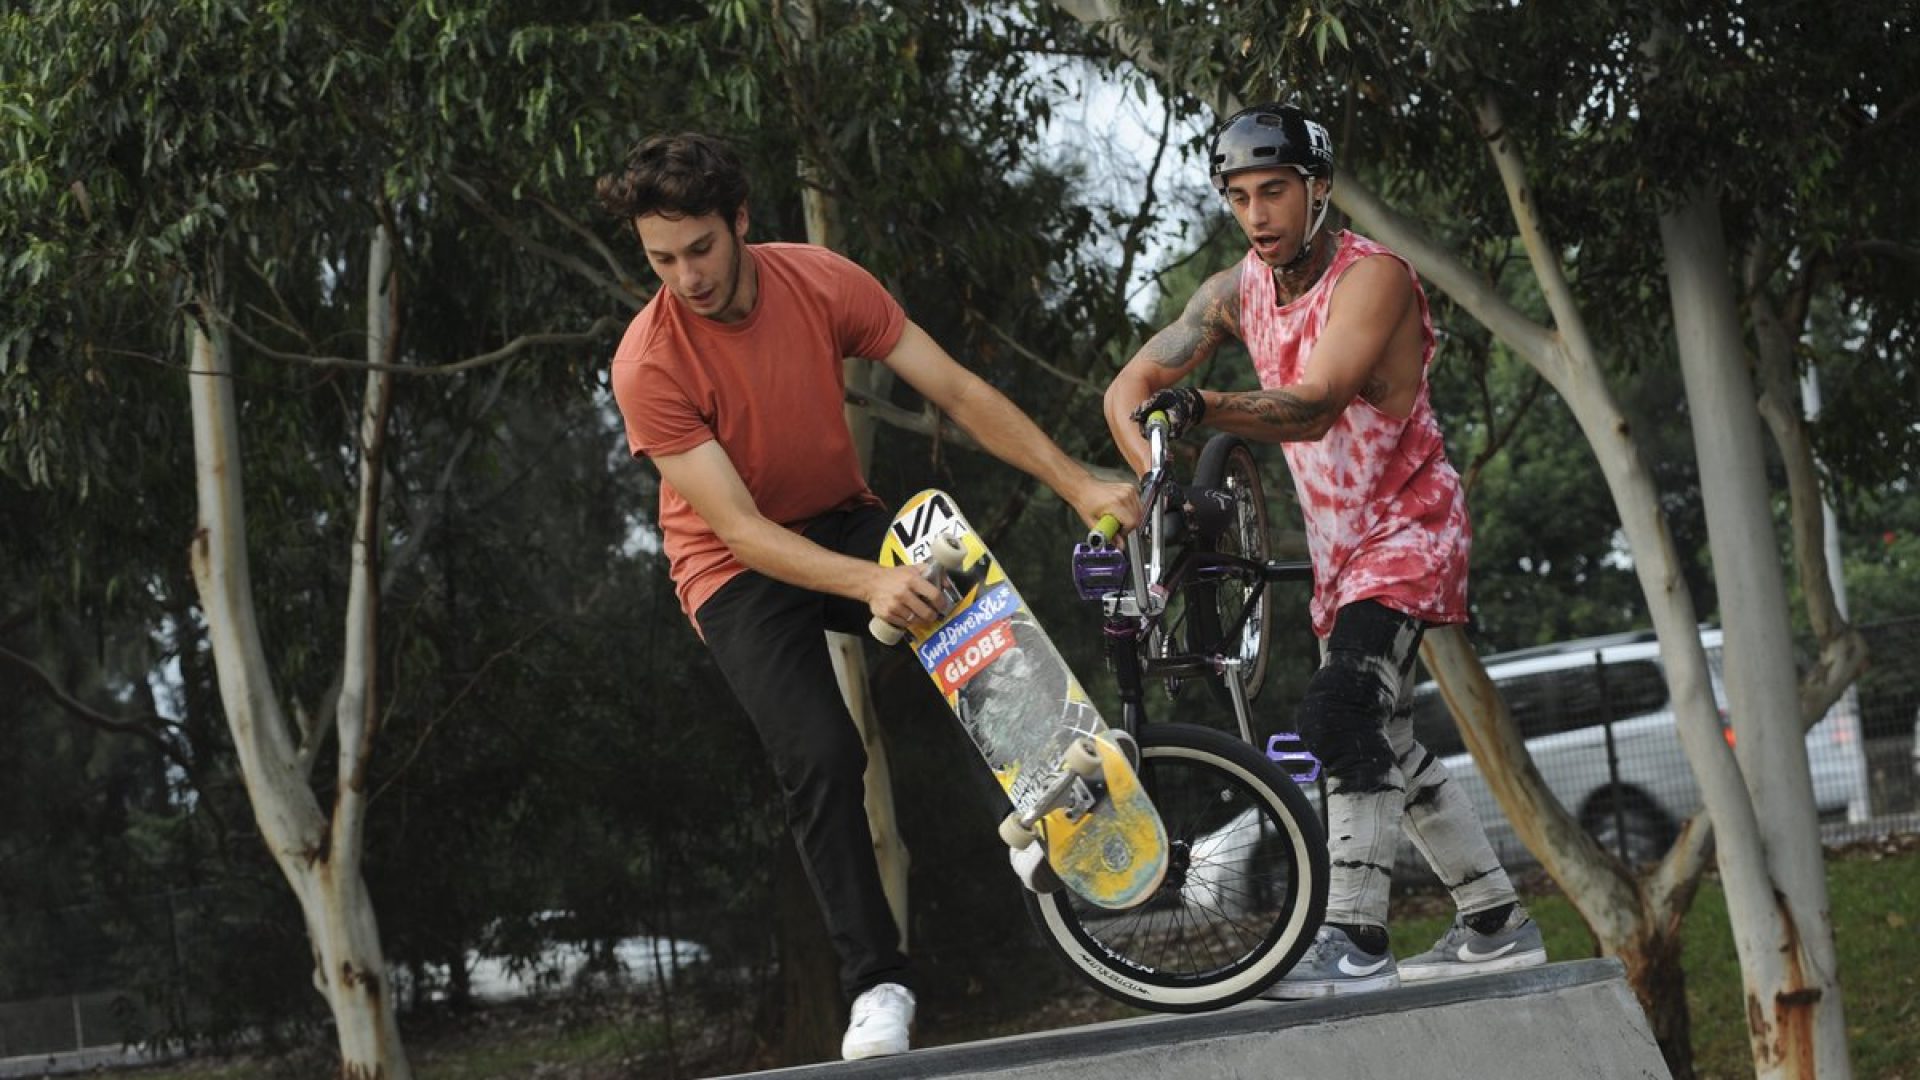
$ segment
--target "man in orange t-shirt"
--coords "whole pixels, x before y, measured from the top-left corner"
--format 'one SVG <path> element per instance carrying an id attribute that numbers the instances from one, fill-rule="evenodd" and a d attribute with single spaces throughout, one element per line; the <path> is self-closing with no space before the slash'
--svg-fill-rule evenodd
<path id="1" fill-rule="evenodd" d="M 842 1056 L 861 1058 L 906 1051 L 914 1006 L 911 973 L 879 880 L 865 813 L 865 751 L 838 689 L 822 632 L 861 633 L 874 615 L 898 626 L 929 621 L 939 615 L 940 593 L 912 567 L 882 567 L 875 562 L 890 515 L 865 483 L 844 417 L 841 361 L 849 355 L 879 360 L 940 408 L 992 454 L 1047 483 L 1091 525 L 1104 513 L 1134 525 L 1141 510 L 1132 484 L 1099 481 L 1066 455 L 1005 397 L 956 362 L 907 316 L 869 273 L 830 250 L 801 244 L 746 244 L 748 183 L 737 159 L 723 142 L 697 134 L 648 138 L 631 150 L 621 172 L 598 181 L 602 207 L 631 223 L 663 287 L 631 323 L 613 360 L 612 382 L 633 455 L 651 457 L 661 475 L 660 523 L 679 599 L 756 728 L 786 797 L 789 821 L 841 962 L 841 984 L 853 1003 Z"/>

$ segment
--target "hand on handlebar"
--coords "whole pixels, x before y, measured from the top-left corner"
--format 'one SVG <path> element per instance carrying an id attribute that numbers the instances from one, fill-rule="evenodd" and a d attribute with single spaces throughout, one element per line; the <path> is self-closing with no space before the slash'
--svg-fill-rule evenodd
<path id="1" fill-rule="evenodd" d="M 1129 415 L 1132 420 L 1143 425 L 1152 412 L 1163 412 L 1168 418 L 1169 438 L 1177 438 L 1201 422 L 1206 410 L 1205 402 L 1200 390 L 1192 387 L 1170 387 L 1156 391 Z"/>
<path id="2" fill-rule="evenodd" d="M 1100 529 L 1103 519 L 1112 519 L 1117 527 L 1107 538 L 1132 530 L 1142 520 L 1143 510 L 1138 491 L 1130 483 L 1090 480 L 1072 499 L 1075 510 L 1090 528 Z"/>

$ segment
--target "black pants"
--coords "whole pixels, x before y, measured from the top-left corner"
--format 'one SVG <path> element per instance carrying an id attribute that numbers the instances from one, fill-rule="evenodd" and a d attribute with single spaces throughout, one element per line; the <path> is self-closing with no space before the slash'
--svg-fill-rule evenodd
<path id="1" fill-rule="evenodd" d="M 870 613 L 864 602 L 805 590 L 748 570 L 727 583 L 696 612 L 701 631 L 727 681 L 756 728 L 785 797 L 789 824 L 840 960 L 842 988 L 850 997 L 885 981 L 911 985 L 908 963 L 879 877 L 865 807 L 864 774 L 868 758 L 841 695 L 823 635 L 825 629 L 865 635 Z M 880 507 L 863 507 L 822 516 L 805 529 L 807 538 L 833 551 L 862 559 L 876 558 L 892 515 Z"/>

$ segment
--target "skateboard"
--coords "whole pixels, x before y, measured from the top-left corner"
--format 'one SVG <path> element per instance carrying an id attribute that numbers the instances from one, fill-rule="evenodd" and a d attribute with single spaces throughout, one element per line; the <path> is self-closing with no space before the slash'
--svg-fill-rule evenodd
<path id="1" fill-rule="evenodd" d="M 876 618 L 870 629 L 883 643 L 894 644 L 904 637 L 993 772 L 1014 807 L 1001 824 L 1001 839 L 1019 851 L 1041 842 L 1051 868 L 1065 886 L 1097 906 L 1118 910 L 1136 906 L 1155 894 L 1167 871 L 1168 843 L 1165 829 L 1134 769 L 1125 732 L 1109 729 L 986 545 L 947 493 L 929 488 L 908 500 L 893 519 L 878 560 L 885 566 L 916 564 L 943 590 L 948 604 L 940 620 L 902 630 Z"/>

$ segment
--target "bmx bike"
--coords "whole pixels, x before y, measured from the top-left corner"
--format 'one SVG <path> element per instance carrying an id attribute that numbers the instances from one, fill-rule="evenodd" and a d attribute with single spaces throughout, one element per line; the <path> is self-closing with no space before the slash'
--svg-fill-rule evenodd
<path id="1" fill-rule="evenodd" d="M 1102 910 L 1062 890 L 1025 898 L 1050 947 L 1105 994 L 1135 1007 L 1164 1012 L 1194 1012 L 1220 1008 L 1253 997 L 1290 969 L 1310 943 L 1324 916 L 1329 860 L 1320 819 L 1298 784 L 1317 778 L 1319 765 L 1292 735 L 1278 734 L 1256 749 L 1249 705 L 1265 680 L 1273 615 L 1269 584 L 1312 578 L 1308 563 L 1269 560 L 1266 508 L 1256 461 L 1242 439 L 1218 435 L 1203 448 L 1189 489 L 1208 506 L 1182 509 L 1168 463 L 1168 425 L 1157 412 L 1145 424 L 1152 466 L 1142 482 L 1143 524 L 1115 547 L 1111 519 L 1074 549 L 1074 575 L 1080 596 L 1100 605 L 1106 658 L 1118 686 L 1121 709 L 1116 723 L 1138 743 L 1138 773 L 1166 827 L 1170 845 L 1167 878 L 1148 902 L 1127 911 Z M 1203 679 L 1234 715 L 1240 737 L 1212 727 L 1148 720 L 1147 682 L 1167 684 Z"/>

